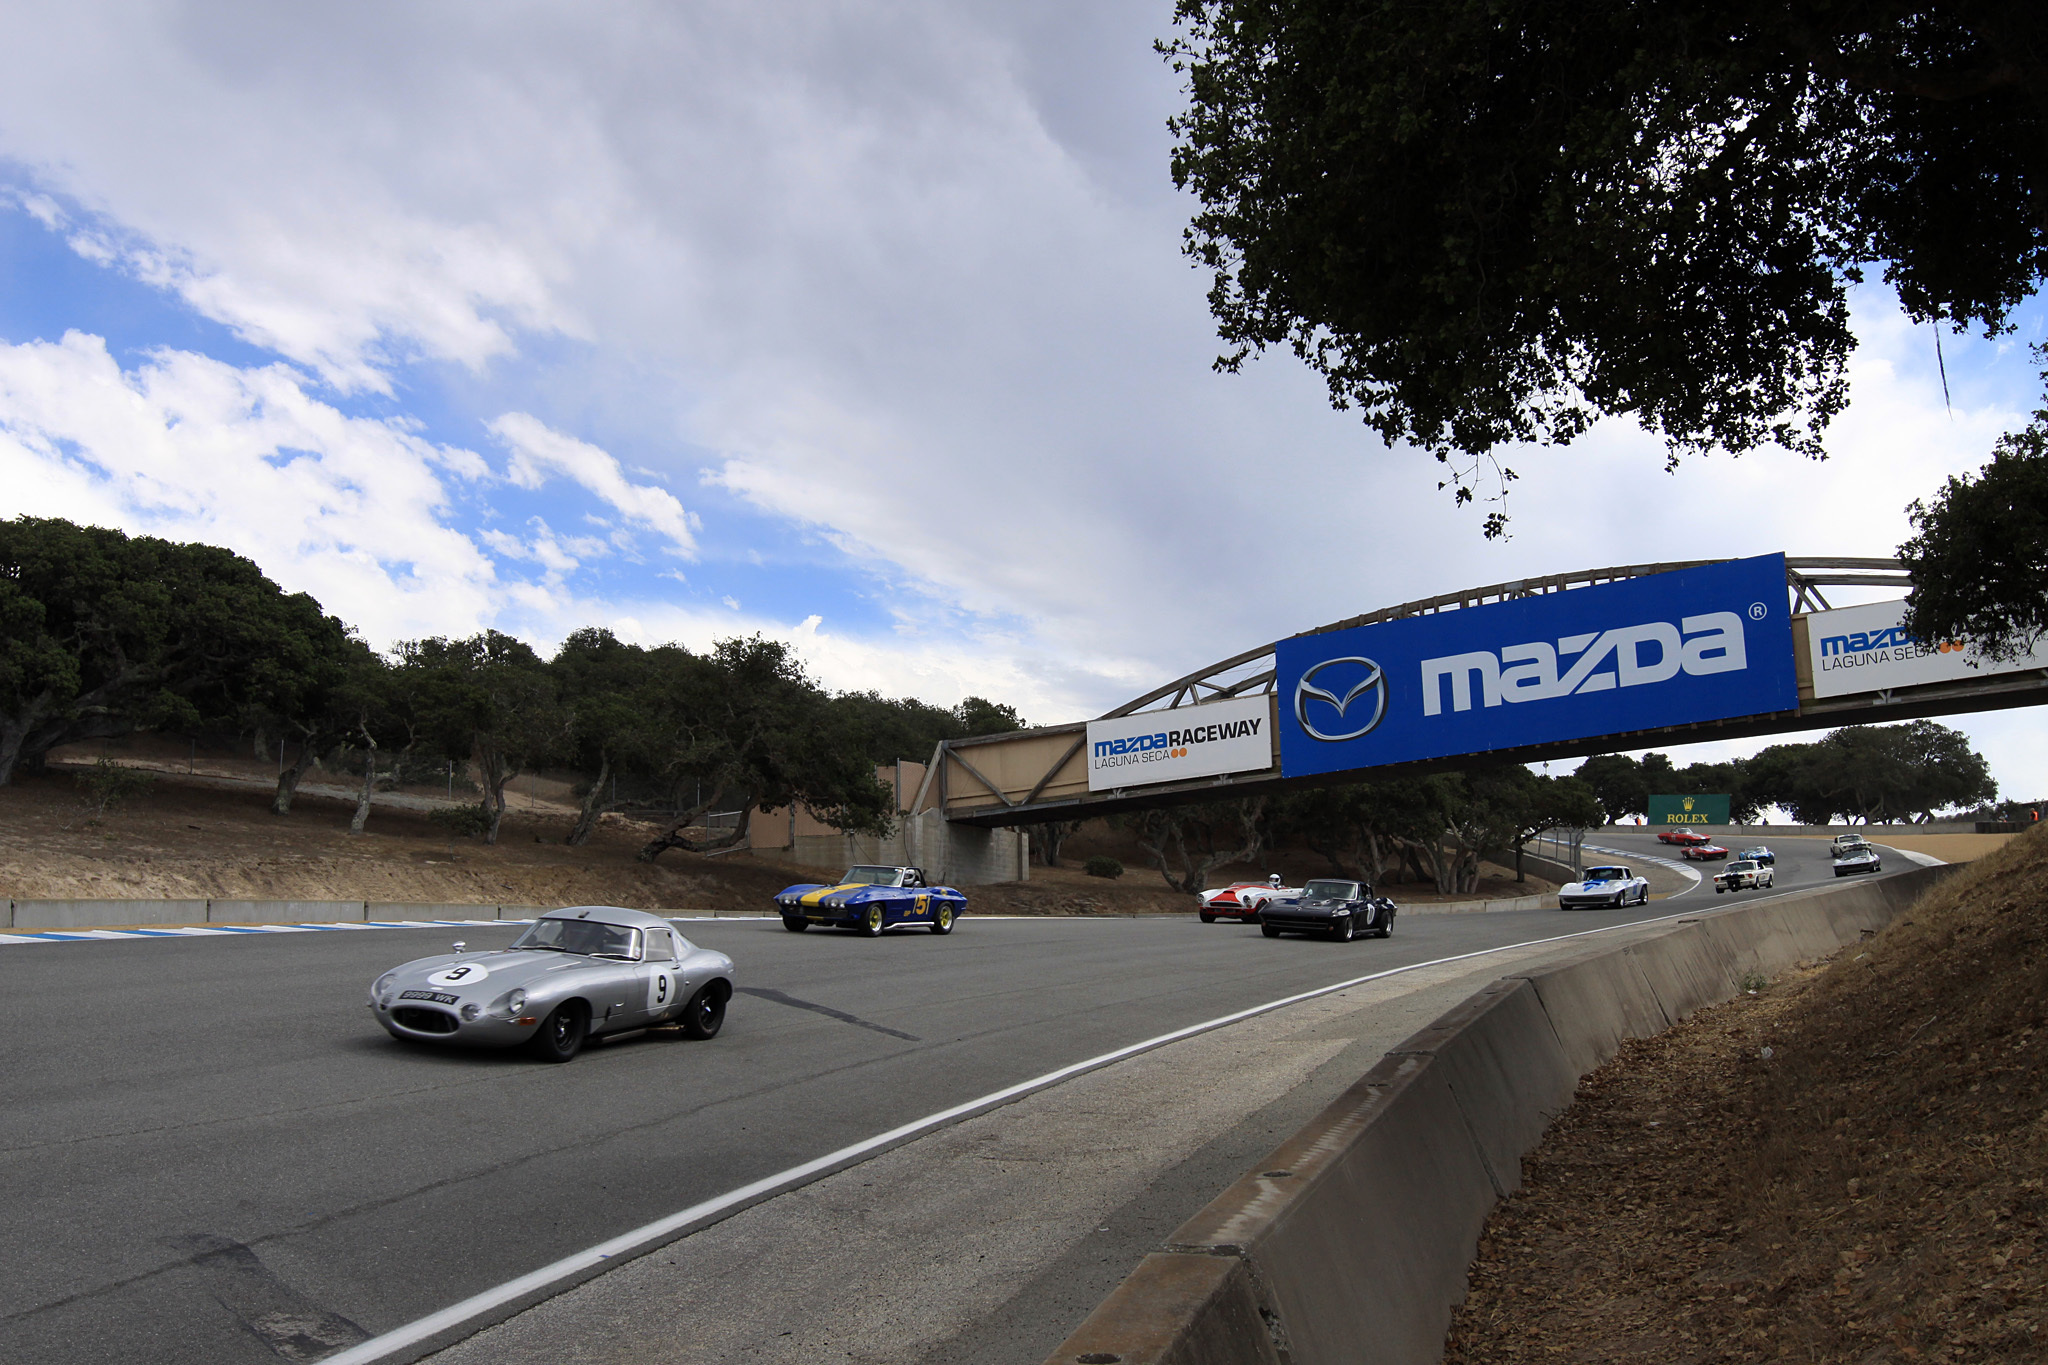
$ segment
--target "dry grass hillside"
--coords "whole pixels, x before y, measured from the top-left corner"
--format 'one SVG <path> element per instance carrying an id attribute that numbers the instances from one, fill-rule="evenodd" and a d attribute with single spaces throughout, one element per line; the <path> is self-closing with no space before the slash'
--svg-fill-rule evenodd
<path id="1" fill-rule="evenodd" d="M 1457 1365 L 1566 1360 L 1701 1365 L 1711 1362 L 2041 1362 L 2048 1352 L 2048 934 L 2048 837 L 2035 830 L 1958 873 L 1877 937 L 1626 1049 L 1592 1076 L 1525 1166 L 1526 1185 L 1490 1222 L 1445 1359 Z"/>
<path id="2" fill-rule="evenodd" d="M 193 762 L 175 745 L 142 738 L 110 749 L 113 761 L 151 774 L 148 789 L 106 812 L 94 812 L 86 789 L 100 753 L 80 751 L 44 774 L 22 774 L 0 792 L 0 896 L 21 899 L 157 899 L 362 900 L 417 903 L 545 905 L 603 903 L 675 911 L 764 910 L 775 891 L 794 882 L 832 879 L 842 867 L 811 867 L 771 854 L 740 852 L 711 858 L 670 850 L 651 866 L 634 858 L 658 828 L 609 816 L 588 844 L 573 849 L 562 842 L 574 819 L 565 783 L 530 780 L 514 802 L 496 846 L 448 834 L 429 814 L 452 803 L 430 786 L 379 794 L 365 835 L 346 833 L 355 802 L 344 775 L 312 774 L 284 818 L 267 811 L 275 773 L 243 755 L 199 752 Z M 980 913 L 1141 914 L 1192 912 L 1192 898 L 1169 889 L 1129 835 L 1096 822 L 1068 839 L 1061 868 L 1033 867 L 1028 884 L 973 888 L 970 904 Z M 1280 872 L 1294 880 L 1330 872 L 1324 860 L 1305 852 L 1284 852 L 1259 863 L 1219 869 L 1210 884 Z M 1536 876 L 1518 885 L 1505 869 L 1489 867 L 1478 897 L 1504 897 L 1556 889 Z M 1085 876 L 1081 864 L 1098 852 L 1120 859 L 1127 871 L 1116 880 Z M 1395 886 L 1390 893 L 1407 903 L 1439 899 L 1422 886 Z"/>
<path id="3" fill-rule="evenodd" d="M 22 775 L 0 791 L 0 898 L 329 900 L 544 905 L 603 903 L 672 911 L 766 910 L 774 892 L 793 882 L 831 880 L 841 871 L 748 852 L 709 858 L 670 850 L 652 865 L 634 858 L 656 827 L 609 818 L 583 847 L 565 846 L 571 811 L 539 800 L 508 815 L 497 846 L 450 834 L 428 817 L 432 803 L 414 796 L 404 808 L 380 795 L 364 835 L 347 834 L 354 803 L 332 788 L 303 788 L 287 817 L 268 813 L 269 787 L 258 778 L 202 768 L 197 777 L 160 769 L 150 789 L 101 814 L 89 803 L 79 770 Z M 1077 867 L 1036 868 L 1028 885 L 973 888 L 969 903 L 980 913 L 1189 913 L 1191 898 L 1169 891 L 1149 868 L 1134 868 L 1118 881 L 1086 877 Z"/>

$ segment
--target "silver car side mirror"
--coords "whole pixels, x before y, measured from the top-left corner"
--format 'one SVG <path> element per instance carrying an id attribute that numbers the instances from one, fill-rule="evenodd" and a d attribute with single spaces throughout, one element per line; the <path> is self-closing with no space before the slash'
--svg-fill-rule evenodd
<path id="1" fill-rule="evenodd" d="M 454 953 L 459 954 L 465 951 L 466 947 L 466 941 L 458 940 L 453 942 L 451 946 Z"/>

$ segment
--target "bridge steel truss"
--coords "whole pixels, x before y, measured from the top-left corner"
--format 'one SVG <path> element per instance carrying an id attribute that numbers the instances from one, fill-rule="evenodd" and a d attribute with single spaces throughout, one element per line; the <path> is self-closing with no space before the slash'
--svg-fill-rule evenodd
<path id="1" fill-rule="evenodd" d="M 1357 770 L 1363 773 L 1417 773 L 1495 762 L 1540 762 L 1597 754 L 2048 703 L 2048 670 L 2034 670 L 1844 697 L 1815 699 L 1806 648 L 1806 613 L 1830 609 L 1825 590 L 1844 587 L 1892 589 L 1903 597 L 1911 584 L 1894 558 L 1787 558 L 1785 563 L 1801 704 L 1794 710 Z M 1067 821 L 1143 808 L 1258 795 L 1349 780 L 1351 773 L 1281 778 L 1277 754 L 1270 770 L 1092 793 L 1087 790 L 1086 721 L 947 742 L 937 747 L 913 809 L 941 806 L 948 821 L 993 827 Z M 1701 560 L 1611 567 L 1512 581 L 1404 603 L 1302 632 L 1294 638 L 1724 562 Z M 1269 644 L 1235 655 L 1169 682 L 1106 713 L 1102 720 L 1180 708 L 1225 698 L 1275 694 L 1275 646 Z"/>

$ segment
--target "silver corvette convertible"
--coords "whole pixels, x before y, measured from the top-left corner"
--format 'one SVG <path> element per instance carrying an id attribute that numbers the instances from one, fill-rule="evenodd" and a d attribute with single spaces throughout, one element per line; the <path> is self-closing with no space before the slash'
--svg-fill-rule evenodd
<path id="1" fill-rule="evenodd" d="M 710 1039 L 719 1031 L 732 990 L 734 966 L 726 955 L 694 946 L 658 915 L 613 906 L 568 907 L 540 917 L 506 949 L 468 953 L 458 941 L 452 954 L 415 960 L 384 973 L 370 986 L 369 1008 L 386 1031 L 406 1041 L 525 1047 L 548 1061 L 570 1061 L 590 1037 L 676 1024 L 687 1038 Z"/>

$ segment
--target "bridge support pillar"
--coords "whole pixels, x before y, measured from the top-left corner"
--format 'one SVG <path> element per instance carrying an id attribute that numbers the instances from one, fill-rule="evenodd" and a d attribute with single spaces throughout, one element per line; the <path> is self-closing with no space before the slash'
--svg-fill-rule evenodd
<path id="1" fill-rule="evenodd" d="M 886 838 L 852 835 L 834 837 L 845 841 L 845 859 L 852 863 L 920 865 L 932 882 L 964 887 L 1026 881 L 1029 873 L 1029 837 L 1021 830 L 984 828 L 948 822 L 940 810 L 932 809 L 913 815 L 900 815 L 895 833 Z"/>

